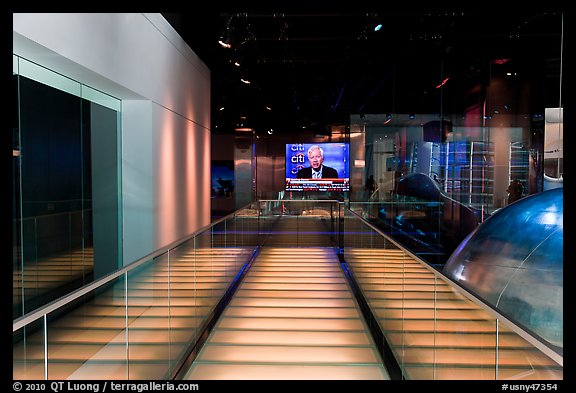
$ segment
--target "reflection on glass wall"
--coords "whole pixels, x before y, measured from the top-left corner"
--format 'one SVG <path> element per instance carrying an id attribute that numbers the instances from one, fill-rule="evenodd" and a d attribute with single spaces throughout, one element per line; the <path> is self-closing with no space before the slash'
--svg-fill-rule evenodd
<path id="1" fill-rule="evenodd" d="M 17 318 L 119 267 L 119 207 L 118 130 L 119 108 L 112 108 L 99 98 L 105 95 L 23 59 L 14 57 L 13 84 L 14 109 L 13 128 L 13 316 Z"/>
<path id="2" fill-rule="evenodd" d="M 382 81 L 374 90 L 374 102 L 378 95 L 380 106 L 371 107 L 370 100 L 350 117 L 351 184 L 350 201 L 363 208 L 371 219 L 389 233 L 394 233 L 408 216 L 412 218 L 411 227 L 403 234 L 409 246 L 433 239 L 438 239 L 447 220 L 454 220 L 453 211 L 455 204 L 473 210 L 480 224 L 497 211 L 515 201 L 551 188 L 562 186 L 563 145 L 561 89 L 563 15 L 558 13 L 547 13 L 504 15 L 497 12 L 483 15 L 464 13 L 420 16 L 422 20 L 436 19 L 434 31 L 416 31 L 409 37 L 398 37 L 390 43 L 387 53 L 403 53 L 392 57 L 388 68 L 382 70 Z M 417 173 L 426 176 L 438 186 L 439 192 L 428 199 L 400 192 L 404 178 Z M 419 206 L 423 202 L 436 202 L 440 205 L 433 213 L 425 214 L 421 227 L 415 218 L 423 213 L 406 205 L 406 197 L 416 197 Z M 445 262 L 457 244 L 444 247 L 444 256 L 434 261 Z M 377 185 L 370 191 L 364 186 L 372 175 Z M 389 206 L 395 203 L 403 205 L 391 218 Z M 417 20 L 417 15 L 397 16 Z M 431 216 L 437 224 L 430 226 Z M 382 107 L 382 99 L 389 105 Z"/>

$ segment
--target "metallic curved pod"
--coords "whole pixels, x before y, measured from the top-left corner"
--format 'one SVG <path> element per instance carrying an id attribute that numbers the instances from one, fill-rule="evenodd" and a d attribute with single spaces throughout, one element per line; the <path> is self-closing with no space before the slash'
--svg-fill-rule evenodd
<path id="1" fill-rule="evenodd" d="M 518 324 L 523 326 L 555 347 L 557 351 L 562 351 L 563 345 L 563 189 L 559 188 L 524 198 L 496 212 L 465 239 L 450 257 L 444 267 L 444 273 L 449 277 L 493 306 Z"/>

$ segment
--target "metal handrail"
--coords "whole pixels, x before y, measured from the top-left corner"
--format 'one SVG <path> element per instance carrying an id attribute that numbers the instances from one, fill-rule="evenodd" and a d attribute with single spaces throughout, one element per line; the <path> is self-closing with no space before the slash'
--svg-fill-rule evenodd
<path id="1" fill-rule="evenodd" d="M 440 271 L 435 269 L 389 236 L 384 233 L 378 228 L 364 219 L 357 213 L 348 208 L 348 210 L 370 228 L 389 241 L 422 265 L 449 285 L 457 290 L 461 294 L 479 306 L 497 319 L 505 322 L 510 329 L 534 346 L 547 356 L 563 367 L 563 356 L 550 347 L 539 338 L 534 336 L 495 309 L 489 304 L 474 295 L 444 274 Z"/>
<path id="2" fill-rule="evenodd" d="M 120 276 L 136 268 L 146 262 L 157 257 L 189 240 L 210 228 L 232 217 L 242 210 L 252 205 L 255 202 L 250 202 L 239 209 L 199 229 L 191 234 L 185 236 L 153 252 L 146 255 L 116 271 L 108 274 L 103 277 L 43 306 L 20 317 L 13 321 L 13 332 L 46 315 L 68 304 L 82 296 L 102 286 Z"/>

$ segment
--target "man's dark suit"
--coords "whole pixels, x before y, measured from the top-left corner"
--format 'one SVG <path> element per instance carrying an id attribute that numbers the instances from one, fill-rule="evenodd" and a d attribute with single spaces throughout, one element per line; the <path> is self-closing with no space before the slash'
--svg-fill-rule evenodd
<path id="1" fill-rule="evenodd" d="M 330 167 L 324 166 L 322 168 L 322 178 L 338 178 L 338 174 L 336 169 Z M 312 170 L 311 166 L 306 168 L 300 169 L 297 173 L 296 177 L 299 178 L 303 178 L 308 179 L 312 178 Z"/>

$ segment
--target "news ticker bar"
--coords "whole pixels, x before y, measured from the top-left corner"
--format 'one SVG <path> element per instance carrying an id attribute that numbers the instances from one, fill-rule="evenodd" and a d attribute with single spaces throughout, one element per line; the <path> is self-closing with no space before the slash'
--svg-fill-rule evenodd
<path id="1" fill-rule="evenodd" d="M 304 179 L 286 178 L 286 183 L 305 184 L 303 183 L 318 184 L 341 184 L 339 183 L 345 184 L 349 183 L 349 179 L 348 178 L 336 179 Z"/>
<path id="2" fill-rule="evenodd" d="M 289 191 L 349 191 L 349 179 L 300 179 L 286 178 L 286 190 Z"/>

